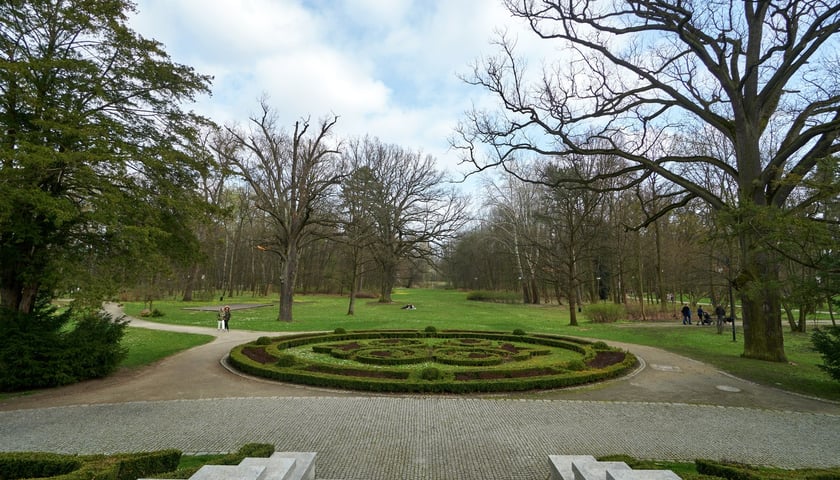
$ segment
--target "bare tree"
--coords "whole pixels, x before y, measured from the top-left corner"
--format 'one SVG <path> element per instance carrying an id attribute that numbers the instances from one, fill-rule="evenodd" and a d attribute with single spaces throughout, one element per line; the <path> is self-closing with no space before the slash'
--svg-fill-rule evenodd
<path id="1" fill-rule="evenodd" d="M 523 304 L 539 304 L 539 290 L 537 282 L 537 272 L 540 261 L 538 213 L 540 191 L 537 185 L 521 184 L 510 174 L 497 181 L 486 183 L 484 198 L 484 207 L 490 210 L 493 229 L 496 233 L 495 240 L 505 246 L 515 263 L 517 279 L 522 291 Z"/>
<path id="2" fill-rule="evenodd" d="M 467 220 L 465 199 L 445 187 L 443 174 L 436 169 L 434 158 L 393 145 L 384 144 L 377 139 L 368 137 L 352 142 L 353 171 L 365 168 L 367 177 L 363 194 L 368 217 L 374 226 L 375 236 L 373 254 L 382 274 L 380 293 L 380 302 L 391 303 L 391 292 L 396 281 L 397 271 L 401 261 L 407 259 L 429 259 L 442 242 L 452 237 Z"/>
<path id="3" fill-rule="evenodd" d="M 551 234 L 545 248 L 551 261 L 551 265 L 563 276 L 562 281 L 570 311 L 570 325 L 574 326 L 578 325 L 576 308 L 580 303 L 579 292 L 584 271 L 590 269 L 585 265 L 593 263 L 592 252 L 597 239 L 597 232 L 603 228 L 604 217 L 600 212 L 605 197 L 604 193 L 579 188 L 575 182 L 569 183 L 555 180 L 570 177 L 579 177 L 583 174 L 589 175 L 599 167 L 597 161 L 571 162 L 567 165 L 559 164 L 547 164 L 542 172 L 546 182 L 555 185 L 544 190 L 543 211 L 543 220 L 550 226 Z"/>
<path id="4" fill-rule="evenodd" d="M 284 133 L 277 125 L 276 115 L 263 99 L 260 103 L 261 115 L 251 118 L 250 129 L 227 127 L 224 133 L 226 140 L 219 152 L 236 174 L 242 177 L 254 193 L 256 208 L 264 212 L 271 219 L 272 227 L 268 237 L 258 243 L 257 248 L 278 255 L 282 263 L 280 282 L 280 321 L 292 321 L 292 306 L 300 249 L 306 242 L 318 237 L 313 234 L 316 227 L 327 222 L 324 212 L 328 211 L 327 206 L 343 176 L 338 148 L 329 144 L 331 131 L 337 121 L 337 117 L 321 121 L 313 130 L 309 120 L 296 121 L 292 134 Z"/>
<path id="5" fill-rule="evenodd" d="M 636 0 L 624 2 L 508 0 L 505 5 L 514 16 L 524 19 L 539 37 L 569 47 L 563 59 L 531 81 L 509 38 L 500 38 L 501 55 L 477 66 L 468 81 L 496 94 L 505 113 L 498 115 L 478 110 L 469 115 L 455 143 L 479 169 L 502 165 L 523 149 L 553 155 L 614 155 L 630 162 L 612 173 L 636 175 L 627 186 L 655 173 L 679 187 L 668 203 L 647 221 L 651 222 L 698 197 L 726 215 L 740 244 L 741 269 L 735 280 L 741 297 L 744 317 L 744 356 L 784 362 L 777 260 L 770 245 L 763 241 L 770 226 L 763 220 L 793 215 L 818 198 L 810 197 L 791 205 L 792 195 L 822 159 L 840 151 L 840 74 L 836 51 L 840 19 L 840 3 L 821 0 L 793 0 L 693 2 L 670 0 Z M 731 145 L 732 158 L 722 158 L 692 150 L 688 131 L 712 128 Z M 715 170 L 738 186 L 734 202 L 682 173 L 699 168 Z M 493 155 L 488 160 L 476 156 L 478 142 L 491 144 Z"/>

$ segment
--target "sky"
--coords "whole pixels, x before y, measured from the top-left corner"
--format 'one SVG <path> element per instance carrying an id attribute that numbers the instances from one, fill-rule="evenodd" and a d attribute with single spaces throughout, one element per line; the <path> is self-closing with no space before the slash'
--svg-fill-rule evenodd
<path id="1" fill-rule="evenodd" d="M 316 120 L 339 115 L 336 133 L 339 138 L 372 135 L 387 143 L 436 157 L 439 169 L 458 179 L 467 170 L 458 164 L 458 153 L 450 149 L 448 140 L 459 121 L 473 105 L 491 104 L 492 99 L 483 88 L 467 85 L 458 75 L 467 75 L 477 60 L 497 53 L 491 42 L 501 30 L 520 39 L 529 38 L 523 23 L 512 17 L 497 0 L 137 0 L 137 12 L 129 22 L 140 35 L 160 41 L 175 62 L 192 66 L 199 73 L 213 75 L 212 96 L 199 99 L 191 108 L 221 124 L 244 124 L 258 109 L 260 97 L 266 96 L 288 130 L 301 117 Z"/>

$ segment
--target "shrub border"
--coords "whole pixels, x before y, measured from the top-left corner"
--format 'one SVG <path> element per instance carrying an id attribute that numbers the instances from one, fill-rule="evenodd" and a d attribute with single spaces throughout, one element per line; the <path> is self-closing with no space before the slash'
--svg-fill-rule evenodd
<path id="1" fill-rule="evenodd" d="M 492 368 L 493 376 L 502 378 L 466 380 L 455 380 L 454 375 L 445 375 L 435 380 L 423 380 L 421 376 L 422 368 L 415 371 L 395 370 L 380 366 L 367 368 L 362 364 L 350 368 L 313 362 L 297 362 L 291 365 L 281 366 L 256 362 L 242 353 L 244 348 L 257 346 L 254 341 L 234 347 L 227 358 L 231 366 L 247 374 L 284 382 L 320 387 L 346 389 L 373 392 L 408 393 L 473 393 L 523 391 L 563 388 L 602 381 L 624 375 L 636 367 L 638 361 L 632 353 L 624 351 L 625 357 L 622 362 L 598 369 L 586 367 L 582 370 L 571 370 L 563 363 L 547 369 L 549 374 L 537 376 L 522 376 L 522 372 L 528 368 Z M 289 355 L 283 351 L 292 347 L 316 343 L 385 338 L 482 338 L 533 344 L 568 349 L 581 353 L 584 365 L 598 353 L 591 342 L 570 337 L 542 334 L 525 335 L 494 331 L 471 331 L 449 330 L 435 332 L 412 330 L 364 330 L 338 333 L 301 334 L 283 337 L 274 337 L 270 345 L 264 346 L 266 353 L 278 358 Z"/>

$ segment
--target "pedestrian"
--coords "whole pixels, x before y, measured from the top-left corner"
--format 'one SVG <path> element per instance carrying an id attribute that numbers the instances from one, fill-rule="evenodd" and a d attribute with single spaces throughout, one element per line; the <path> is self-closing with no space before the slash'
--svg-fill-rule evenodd
<path id="1" fill-rule="evenodd" d="M 229 321 L 231 317 L 231 311 L 229 306 L 225 306 L 224 308 L 223 315 L 223 324 L 224 322 L 223 329 L 225 331 L 229 331 Z"/>
<path id="2" fill-rule="evenodd" d="M 220 307 L 217 313 L 217 330 L 224 330 L 225 326 L 224 317 L 224 307 Z"/>
<path id="3" fill-rule="evenodd" d="M 683 318 L 683 325 L 691 325 L 691 311 L 690 307 L 686 304 L 684 304 L 683 309 L 682 307 L 681 311 Z"/>
<path id="4" fill-rule="evenodd" d="M 722 333 L 723 327 L 726 312 L 722 305 L 717 305 L 715 309 L 715 313 L 717 322 L 716 324 L 718 333 Z"/>
<path id="5" fill-rule="evenodd" d="M 697 315 L 698 323 L 696 324 L 700 325 L 702 324 L 705 314 L 705 313 L 701 305 L 698 304 L 697 311 Z"/>

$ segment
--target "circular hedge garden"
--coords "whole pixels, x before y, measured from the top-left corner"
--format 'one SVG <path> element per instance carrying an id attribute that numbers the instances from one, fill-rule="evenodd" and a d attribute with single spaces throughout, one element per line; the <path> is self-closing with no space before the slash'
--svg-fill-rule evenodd
<path id="1" fill-rule="evenodd" d="M 342 328 L 332 333 L 304 334 L 272 338 L 264 337 L 231 350 L 229 360 L 231 365 L 244 373 L 285 382 L 324 387 L 380 392 L 443 393 L 502 392 L 560 388 L 596 382 L 623 375 L 635 367 L 638 361 L 631 353 L 610 347 L 601 341 L 593 343 L 574 338 L 543 334 L 527 334 L 518 330 L 512 333 L 485 331 L 438 331 L 432 326 L 423 331 L 413 330 L 374 330 L 345 332 Z"/>

